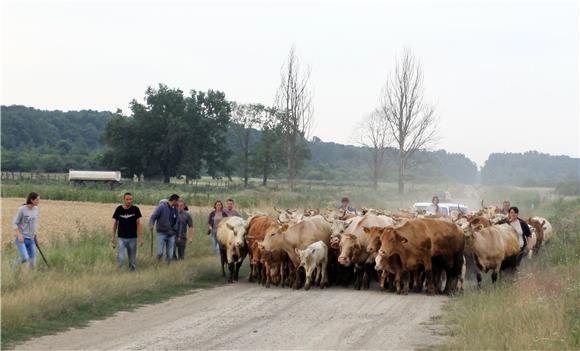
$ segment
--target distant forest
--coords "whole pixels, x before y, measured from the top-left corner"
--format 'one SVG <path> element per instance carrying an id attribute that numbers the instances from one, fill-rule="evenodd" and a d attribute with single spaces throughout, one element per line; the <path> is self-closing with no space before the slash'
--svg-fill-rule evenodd
<path id="1" fill-rule="evenodd" d="M 70 169 L 108 169 L 106 160 L 107 148 L 102 137 L 109 122 L 115 117 L 115 113 L 86 110 L 65 112 L 59 111 L 47 111 L 21 106 L 1 106 L 1 168 L 5 171 L 66 172 Z M 480 173 L 475 163 L 464 155 L 439 151 L 419 152 L 412 157 L 406 178 L 412 182 L 450 182 L 473 183 L 480 181 L 485 184 L 510 184 L 528 186 L 554 185 L 565 181 L 577 181 L 580 167 L 580 160 L 564 156 L 553 156 L 536 152 L 495 154 L 491 154 Z M 362 147 L 325 142 L 314 136 L 308 143 L 310 154 L 300 169 L 299 178 L 314 180 L 370 180 L 369 151 Z M 237 146 L 234 123 L 230 122 L 226 135 L 226 146 L 229 156 L 228 163 L 223 175 L 241 176 L 240 154 Z M 388 149 L 384 164 L 383 181 L 397 181 L 397 149 Z M 262 131 L 253 129 L 249 138 L 250 144 L 257 143 Z M 272 177 L 285 177 L 283 162 L 281 167 L 277 167 Z M 125 177 L 133 176 L 122 169 Z M 206 170 L 199 175 L 207 175 Z"/>

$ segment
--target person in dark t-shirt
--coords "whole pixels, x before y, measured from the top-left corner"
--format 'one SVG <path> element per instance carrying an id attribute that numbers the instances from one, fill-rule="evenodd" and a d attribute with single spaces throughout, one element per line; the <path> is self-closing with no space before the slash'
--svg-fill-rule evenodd
<path id="1" fill-rule="evenodd" d="M 113 220 L 112 241 L 113 247 L 117 247 L 118 251 L 118 260 L 121 268 L 124 268 L 125 256 L 126 251 L 128 259 L 129 270 L 134 271 L 136 266 L 137 241 L 139 242 L 139 246 L 143 246 L 144 241 L 142 232 L 140 219 L 142 216 L 138 207 L 132 205 L 133 197 L 131 193 L 124 193 L 123 198 L 124 204 L 117 207 L 113 215 Z"/>

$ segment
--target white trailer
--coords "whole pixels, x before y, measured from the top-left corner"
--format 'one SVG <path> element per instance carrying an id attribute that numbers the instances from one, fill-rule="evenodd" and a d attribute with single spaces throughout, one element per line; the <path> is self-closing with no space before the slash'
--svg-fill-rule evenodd
<path id="1" fill-rule="evenodd" d="M 119 185 L 121 182 L 121 171 L 91 171 L 69 170 L 69 182 L 74 185 L 84 185 L 89 183 L 98 184 L 107 184 L 111 186 Z"/>

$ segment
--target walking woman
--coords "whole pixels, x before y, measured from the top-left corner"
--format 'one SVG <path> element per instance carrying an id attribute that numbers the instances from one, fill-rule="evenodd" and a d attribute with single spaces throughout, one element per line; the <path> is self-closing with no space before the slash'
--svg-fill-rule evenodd
<path id="1" fill-rule="evenodd" d="M 16 234 L 16 246 L 21 256 L 21 257 L 17 264 L 22 264 L 28 261 L 31 269 L 35 268 L 36 264 L 36 256 L 35 243 L 39 218 L 39 209 L 38 207 L 40 200 L 39 194 L 35 192 L 30 192 L 26 199 L 26 204 L 19 208 L 13 221 L 13 228 Z"/>
<path id="2" fill-rule="evenodd" d="M 212 245 L 213 250 L 216 255 L 220 255 L 219 246 L 217 240 L 217 231 L 218 225 L 222 218 L 227 217 L 226 213 L 223 209 L 223 204 L 221 200 L 217 200 L 214 204 L 214 210 L 209 214 L 208 223 L 208 235 L 211 235 Z"/>

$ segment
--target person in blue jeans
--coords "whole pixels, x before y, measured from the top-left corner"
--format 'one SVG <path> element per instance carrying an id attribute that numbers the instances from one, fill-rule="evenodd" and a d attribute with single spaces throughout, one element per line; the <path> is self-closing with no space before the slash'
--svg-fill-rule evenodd
<path id="1" fill-rule="evenodd" d="M 157 257 L 160 261 L 165 250 L 167 264 L 173 259 L 173 257 L 175 246 L 175 239 L 177 232 L 178 220 L 177 222 L 178 214 L 176 207 L 179 197 L 177 194 L 173 194 L 166 200 L 161 200 L 158 206 L 154 211 L 150 218 L 149 224 L 151 232 L 156 227 L 157 237 Z"/>
<path id="2" fill-rule="evenodd" d="M 125 254 L 128 258 L 128 266 L 130 271 L 136 271 L 137 240 L 139 240 L 139 246 L 143 246 L 144 243 L 140 219 L 142 216 L 139 208 L 132 205 L 133 197 L 131 193 L 128 192 L 123 195 L 123 205 L 118 206 L 115 210 L 113 216 L 112 241 L 113 247 L 117 246 L 118 251 L 117 254 L 120 267 L 123 268 L 125 264 Z"/>
<path id="3" fill-rule="evenodd" d="M 16 234 L 16 238 L 15 243 L 21 257 L 17 262 L 17 264 L 22 264 L 28 262 L 31 269 L 34 269 L 36 265 L 36 252 L 35 243 L 39 219 L 39 209 L 38 207 L 40 200 L 39 194 L 35 192 L 30 192 L 27 197 L 25 205 L 22 205 L 18 210 L 13 221 L 13 228 Z"/>

